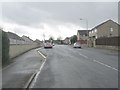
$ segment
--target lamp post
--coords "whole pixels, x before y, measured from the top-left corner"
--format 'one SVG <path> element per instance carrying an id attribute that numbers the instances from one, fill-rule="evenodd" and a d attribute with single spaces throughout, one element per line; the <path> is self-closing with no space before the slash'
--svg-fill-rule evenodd
<path id="1" fill-rule="evenodd" d="M 88 26 L 88 20 L 86 19 L 80 18 L 80 20 L 85 20 L 86 21 L 86 25 L 87 33 L 87 46 L 88 44 L 89 35 Z"/>
<path id="2" fill-rule="evenodd" d="M 86 22 L 86 28 L 88 31 L 88 20 L 86 19 L 80 18 L 80 20 L 85 20 Z"/>

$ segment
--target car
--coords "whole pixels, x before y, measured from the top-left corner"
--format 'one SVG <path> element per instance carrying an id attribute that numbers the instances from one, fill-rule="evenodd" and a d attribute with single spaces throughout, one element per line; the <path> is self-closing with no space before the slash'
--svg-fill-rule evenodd
<path id="1" fill-rule="evenodd" d="M 52 45 L 55 46 L 54 42 Z"/>
<path id="2" fill-rule="evenodd" d="M 52 43 L 48 42 L 47 42 L 45 43 L 44 44 L 44 48 L 52 48 L 53 47 Z"/>
<path id="3" fill-rule="evenodd" d="M 74 43 L 73 48 L 81 48 L 81 44 L 79 42 L 75 42 L 77 43 Z"/>

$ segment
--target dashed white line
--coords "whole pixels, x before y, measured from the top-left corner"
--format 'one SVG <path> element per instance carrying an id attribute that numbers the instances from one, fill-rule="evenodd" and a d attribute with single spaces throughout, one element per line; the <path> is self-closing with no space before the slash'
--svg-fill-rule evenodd
<path id="1" fill-rule="evenodd" d="M 120 71 L 119 70 L 109 65 L 103 63 L 96 60 L 92 60 L 95 62 L 105 66 L 112 69 L 116 71 Z"/>
<path id="2" fill-rule="evenodd" d="M 89 58 L 85 55 L 79 53 L 79 55 L 83 56 L 83 57 L 88 59 Z"/>
<path id="3" fill-rule="evenodd" d="M 43 68 L 46 61 L 46 57 L 39 51 L 37 52 L 45 59 L 41 66 L 34 79 L 34 80 L 30 86 L 30 88 L 33 88 L 34 87 L 38 77 L 41 72 L 42 68 Z"/>

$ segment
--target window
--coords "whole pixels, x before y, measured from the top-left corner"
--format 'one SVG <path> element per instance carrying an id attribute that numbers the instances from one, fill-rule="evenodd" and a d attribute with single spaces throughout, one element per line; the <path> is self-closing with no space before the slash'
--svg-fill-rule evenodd
<path id="1" fill-rule="evenodd" d="M 110 32 L 113 32 L 113 28 L 110 28 Z"/>
<path id="2" fill-rule="evenodd" d="M 97 32 L 97 29 L 93 30 L 96 32 Z"/>
<path id="3" fill-rule="evenodd" d="M 95 38 L 97 39 L 97 35 Z"/>

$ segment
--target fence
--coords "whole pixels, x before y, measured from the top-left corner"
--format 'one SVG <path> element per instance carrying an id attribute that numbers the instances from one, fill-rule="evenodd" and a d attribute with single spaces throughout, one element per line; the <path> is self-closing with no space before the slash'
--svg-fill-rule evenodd
<path id="1" fill-rule="evenodd" d="M 120 42 L 120 37 L 104 37 L 96 39 L 96 45 L 101 45 L 114 46 L 119 46 L 120 44 L 119 40 Z"/>
<path id="2" fill-rule="evenodd" d="M 87 44 L 87 40 L 79 40 L 77 41 L 81 43 L 79 44 Z"/>
<path id="3" fill-rule="evenodd" d="M 30 44 L 38 44 L 36 42 L 30 41 L 26 41 L 14 39 L 10 39 L 9 37 L 10 43 L 10 45 L 17 45 Z"/>

